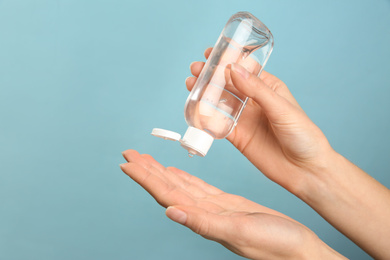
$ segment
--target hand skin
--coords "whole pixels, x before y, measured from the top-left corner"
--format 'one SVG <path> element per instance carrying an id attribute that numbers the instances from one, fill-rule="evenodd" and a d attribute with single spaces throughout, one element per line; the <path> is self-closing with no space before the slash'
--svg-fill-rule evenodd
<path id="1" fill-rule="evenodd" d="M 307 203 L 331 224 L 348 237 L 369 254 L 377 259 L 390 259 L 390 251 L 388 245 L 390 238 L 390 190 L 381 184 L 333 150 L 326 138 L 319 128 L 311 121 L 300 107 L 284 83 L 273 75 L 263 71 L 260 78 L 247 72 L 244 68 L 238 65 L 233 65 L 230 73 L 233 84 L 242 93 L 249 97 L 248 103 L 241 116 L 235 130 L 226 138 L 238 149 L 265 175 L 288 190 Z M 186 83 L 188 90 L 192 89 L 201 70 L 204 66 L 204 62 L 195 62 L 190 65 L 191 73 L 195 76 L 187 78 Z M 211 48 L 205 51 L 206 59 L 210 54 Z"/>
<path id="2" fill-rule="evenodd" d="M 260 74 L 260 80 L 257 76 L 247 73 L 240 65 L 232 66 L 242 70 L 248 75 L 247 79 L 231 69 L 231 78 L 235 87 L 242 93 L 250 97 L 245 108 L 242 113 L 237 125 L 227 139 L 264 174 L 269 178 L 295 194 L 299 192 L 304 184 L 302 170 L 311 172 L 313 168 L 325 167 L 323 157 L 332 150 L 326 138 L 321 131 L 306 115 L 283 82 L 274 76 L 264 71 Z M 188 90 L 192 89 L 204 65 L 204 62 L 195 62 L 190 65 L 191 73 L 195 76 L 187 78 L 186 83 Z M 204 52 L 207 59 L 210 54 L 211 47 Z"/>
<path id="3" fill-rule="evenodd" d="M 198 178 L 176 168 L 170 167 L 166 168 L 156 161 L 149 155 L 140 155 L 137 151 L 128 150 L 122 153 L 127 162 L 120 166 L 123 171 L 152 195 L 160 205 L 167 208 L 166 215 L 173 220 L 188 227 L 193 231 L 208 239 L 216 241 L 235 253 L 251 259 L 345 259 L 319 239 L 311 230 L 285 215 L 236 195 L 228 194 L 206 183 Z"/>
<path id="4" fill-rule="evenodd" d="M 303 200 L 334 226 L 376 259 L 390 259 L 390 252 L 386 249 L 390 237 L 390 191 L 385 187 L 334 151 L 321 131 L 306 115 L 295 100 L 284 83 L 274 76 L 264 71 L 259 78 L 249 73 L 241 66 L 233 64 L 230 71 L 230 77 L 235 87 L 250 98 L 236 128 L 227 138 L 265 175 Z M 123 153 L 128 163 L 121 165 L 122 170 L 142 186 L 163 206 L 168 208 L 166 212 L 167 216 L 209 239 L 215 240 L 237 254 L 254 259 L 325 259 L 342 258 L 342 256 L 327 246 L 309 229 L 284 215 L 238 196 L 227 194 L 180 170 L 173 168 L 165 168 L 148 155 L 142 155 L 130 150 Z M 191 65 L 191 71 L 194 76 L 187 79 L 186 84 L 189 91 L 193 87 L 204 63 L 196 62 Z M 212 49 L 208 49 L 205 55 L 207 59 Z"/>

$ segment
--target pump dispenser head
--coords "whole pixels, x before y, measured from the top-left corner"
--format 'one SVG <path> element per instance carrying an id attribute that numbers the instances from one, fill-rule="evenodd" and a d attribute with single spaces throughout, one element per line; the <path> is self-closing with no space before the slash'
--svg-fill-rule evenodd
<path id="1" fill-rule="evenodd" d="M 205 156 L 213 143 L 214 139 L 211 135 L 204 131 L 190 126 L 187 130 L 185 134 L 181 140 L 181 135 L 175 132 L 163 129 L 158 128 L 154 128 L 151 134 L 157 137 L 162 138 L 166 140 L 179 141 L 182 147 L 188 151 L 190 156 L 197 155 L 203 157 Z"/>

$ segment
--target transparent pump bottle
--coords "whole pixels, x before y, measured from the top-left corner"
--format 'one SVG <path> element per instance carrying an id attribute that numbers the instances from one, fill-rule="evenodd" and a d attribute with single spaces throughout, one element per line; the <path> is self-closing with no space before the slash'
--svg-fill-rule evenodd
<path id="1" fill-rule="evenodd" d="M 230 76 L 231 63 L 239 64 L 255 75 L 260 75 L 272 51 L 273 45 L 273 36 L 267 27 L 259 20 L 251 14 L 247 12 L 239 12 L 232 16 L 227 23 L 212 51 L 191 92 L 189 95 L 185 105 L 185 119 L 189 127 L 182 139 L 179 134 L 169 131 L 161 129 L 153 129 L 153 135 L 167 139 L 179 141 L 184 148 L 188 150 L 190 156 L 194 155 L 205 156 L 210 148 L 214 139 L 222 139 L 228 136 L 234 128 L 247 102 L 248 98 L 237 90 L 232 83 Z"/>

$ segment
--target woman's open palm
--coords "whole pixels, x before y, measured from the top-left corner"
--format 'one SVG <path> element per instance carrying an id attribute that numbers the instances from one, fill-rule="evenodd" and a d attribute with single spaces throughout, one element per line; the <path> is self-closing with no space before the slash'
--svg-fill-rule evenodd
<path id="1" fill-rule="evenodd" d="M 123 154 L 128 163 L 120 165 L 123 171 L 153 196 L 160 205 L 168 208 L 166 212 L 167 216 L 206 238 L 220 243 L 233 252 L 252 259 L 288 259 L 318 252 L 318 248 L 324 245 L 313 232 L 301 224 L 283 214 L 236 195 L 228 194 L 196 177 L 176 168 L 170 167 L 166 168 L 156 161 L 149 155 L 141 155 L 133 150 L 127 150 Z"/>

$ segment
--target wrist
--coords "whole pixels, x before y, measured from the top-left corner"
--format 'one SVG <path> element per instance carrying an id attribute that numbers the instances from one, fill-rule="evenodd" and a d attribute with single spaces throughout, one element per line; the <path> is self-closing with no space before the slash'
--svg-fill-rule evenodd
<path id="1" fill-rule="evenodd" d="M 341 259 L 347 259 L 347 258 L 336 251 L 332 248 L 327 245 L 327 244 L 320 240 L 320 243 L 323 245 L 319 245 L 320 247 L 317 254 L 316 254 L 309 259 L 325 259 L 323 260 L 332 259 L 336 259 L 334 260 Z"/>
<path id="2" fill-rule="evenodd" d="M 304 244 L 304 246 L 295 257 L 294 257 L 290 259 L 305 259 L 310 260 L 315 259 L 322 260 L 328 260 L 332 259 L 336 260 L 341 259 L 348 259 L 342 255 L 329 246 L 323 241 L 313 232 L 312 233 L 311 229 L 308 238 Z"/>
<path id="3" fill-rule="evenodd" d="M 322 167 L 306 175 L 304 184 L 297 195 L 300 198 L 324 218 L 329 223 L 369 254 L 375 258 L 384 258 L 388 257 L 388 245 L 386 244 L 390 235 L 390 229 L 388 223 L 390 215 L 389 203 L 390 199 L 390 191 L 376 180 L 341 155 L 333 151 L 326 155 L 326 163 L 322 164 Z M 363 222 L 365 228 L 361 228 Z"/>
<path id="4" fill-rule="evenodd" d="M 318 160 L 313 163 L 305 168 L 305 172 L 302 176 L 301 184 L 298 189 L 294 190 L 294 194 L 305 202 L 310 205 L 316 200 L 320 200 L 322 196 L 328 196 L 327 191 L 331 185 L 332 180 L 334 177 L 333 175 L 337 172 L 337 168 L 340 168 L 342 163 L 345 159 L 330 146 L 324 150 Z"/>

